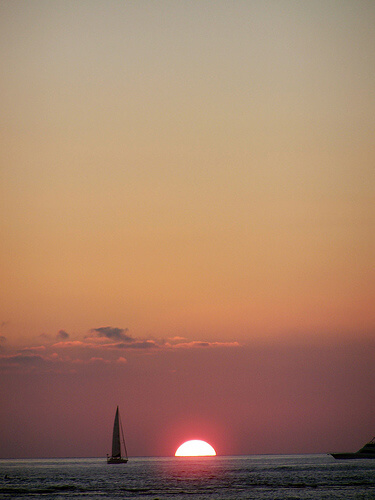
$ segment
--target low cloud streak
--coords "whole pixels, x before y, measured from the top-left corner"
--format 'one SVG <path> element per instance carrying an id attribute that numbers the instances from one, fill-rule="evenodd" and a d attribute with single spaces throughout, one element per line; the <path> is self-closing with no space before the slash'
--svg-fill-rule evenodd
<path id="1" fill-rule="evenodd" d="M 90 335 L 83 336 L 79 339 L 71 339 L 69 334 L 65 330 L 61 329 L 56 336 L 58 342 L 50 343 L 51 335 L 45 334 L 38 337 L 46 340 L 43 344 L 25 347 L 15 352 L 3 350 L 4 355 L 0 360 L 0 369 L 10 368 L 21 371 L 34 367 L 49 372 L 55 368 L 59 373 L 63 370 L 69 371 L 73 366 L 76 371 L 77 366 L 85 366 L 95 360 L 101 360 L 104 364 L 123 365 L 128 362 L 125 357 L 119 356 L 120 352 L 136 353 L 153 354 L 180 350 L 193 351 L 211 349 L 226 349 L 240 346 L 239 342 L 212 342 L 196 340 L 190 341 L 183 337 L 173 337 L 169 339 L 141 338 L 132 337 L 127 333 L 129 329 L 108 326 L 108 327 L 93 328 L 89 331 Z"/>

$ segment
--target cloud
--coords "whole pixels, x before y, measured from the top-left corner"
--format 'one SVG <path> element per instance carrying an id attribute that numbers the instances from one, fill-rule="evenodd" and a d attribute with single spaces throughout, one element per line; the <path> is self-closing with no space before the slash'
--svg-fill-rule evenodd
<path id="1" fill-rule="evenodd" d="M 68 341 L 64 342 L 64 341 L 53 344 L 52 348 L 69 348 L 76 347 L 74 348 L 85 347 L 91 347 L 93 346 L 92 345 L 85 342 L 80 341 L 76 340 L 78 341 Z M 93 347 L 96 347 L 95 344 Z"/>
<path id="2" fill-rule="evenodd" d="M 170 342 L 177 343 L 186 342 L 187 340 L 187 338 L 186 337 L 176 336 L 174 337 L 169 339 Z"/>
<path id="3" fill-rule="evenodd" d="M 125 330 L 118 328 L 106 327 L 104 328 L 92 329 L 91 332 L 95 332 L 100 337 L 85 337 L 85 346 L 98 349 L 116 349 L 139 350 L 167 350 L 185 348 L 185 349 L 194 348 L 202 348 L 237 347 L 241 344 L 237 342 L 220 342 L 198 341 L 192 341 L 188 342 L 184 337 L 175 337 L 167 341 L 158 339 L 137 339 L 124 334 L 129 330 Z M 99 345 L 95 344 L 95 338 L 105 340 Z M 107 339 L 114 340 L 121 340 L 121 342 L 108 342 Z M 73 343 L 67 342 L 63 345 L 72 345 Z"/>
<path id="4" fill-rule="evenodd" d="M 105 327 L 95 328 L 91 330 L 92 333 L 96 333 L 98 337 L 104 337 L 113 340 L 117 340 L 125 342 L 133 342 L 134 340 L 133 338 L 127 335 L 128 329 L 124 329 L 113 327 L 107 326 L 109 327 Z"/>
<path id="5" fill-rule="evenodd" d="M 45 364 L 46 360 L 42 356 L 33 354 L 32 355 L 22 354 L 18 354 L 14 355 L 6 356 L 0 358 L 0 366 L 24 366 L 28 367 L 41 366 Z"/>
<path id="6" fill-rule="evenodd" d="M 90 337 L 85 337 L 87 342 L 94 342 L 101 341 L 101 348 L 112 349 L 152 350 L 168 350 L 178 348 L 196 348 L 231 347 L 239 347 L 239 342 L 213 342 L 197 340 L 198 341 L 187 341 L 187 339 L 183 337 L 174 337 L 165 341 L 164 339 L 142 338 L 134 338 L 127 334 L 128 329 L 113 327 L 107 326 L 109 327 L 103 327 L 91 329 L 90 332 L 96 336 Z M 107 340 L 116 341 L 113 343 L 106 342 Z"/>
<path id="7" fill-rule="evenodd" d="M 6 340 L 7 340 L 5 336 L 0 336 L 0 344 L 2 344 L 6 342 Z"/>
<path id="8" fill-rule="evenodd" d="M 23 354 L 28 353 L 33 353 L 39 351 L 44 351 L 46 350 L 46 346 L 42 345 L 38 346 L 27 347 L 22 349 L 19 352 Z"/>
<path id="9" fill-rule="evenodd" d="M 177 348 L 219 348 L 223 347 L 225 348 L 238 347 L 241 345 L 237 342 L 217 342 L 197 341 L 193 341 L 189 342 L 183 342 L 172 345 L 171 347 L 176 349 Z"/>
<path id="10" fill-rule="evenodd" d="M 69 334 L 64 330 L 59 330 L 59 331 L 56 336 L 57 339 L 60 340 L 65 340 L 69 338 Z"/>
<path id="11" fill-rule="evenodd" d="M 204 351 L 208 349 L 225 349 L 239 346 L 238 342 L 215 342 L 203 340 L 189 340 L 185 337 L 173 336 L 166 338 L 157 338 L 150 336 L 140 338 L 129 336 L 128 329 L 109 326 L 90 329 L 89 334 L 73 341 L 64 329 L 59 330 L 55 337 L 55 343 L 52 336 L 43 334 L 38 338 L 49 339 L 36 345 L 27 346 L 10 352 L 5 356 L 5 348 L 1 344 L 6 338 L 0 336 L 0 353 L 4 355 L 0 357 L 0 369 L 7 371 L 18 370 L 25 373 L 37 371 L 49 373 L 54 372 L 62 373 L 72 370 L 80 370 L 90 366 L 118 366 L 128 362 L 127 358 L 132 359 L 136 352 L 138 356 L 168 352 L 182 350 Z M 125 357 L 123 353 L 129 354 Z"/>
<path id="12" fill-rule="evenodd" d="M 161 346 L 154 341 L 150 340 L 138 341 L 134 341 L 133 339 L 133 342 L 129 343 L 123 343 L 113 344 L 110 346 L 119 349 L 159 349 L 160 347 Z"/>

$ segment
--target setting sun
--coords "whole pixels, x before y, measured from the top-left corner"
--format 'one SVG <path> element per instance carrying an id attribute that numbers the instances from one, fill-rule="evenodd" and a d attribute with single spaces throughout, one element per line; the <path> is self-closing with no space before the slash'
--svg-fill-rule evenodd
<path id="1" fill-rule="evenodd" d="M 201 440 L 191 440 L 187 441 L 180 446 L 175 453 L 175 456 L 185 456 L 183 457 L 192 456 L 216 456 L 216 452 L 212 446 L 206 442 Z"/>

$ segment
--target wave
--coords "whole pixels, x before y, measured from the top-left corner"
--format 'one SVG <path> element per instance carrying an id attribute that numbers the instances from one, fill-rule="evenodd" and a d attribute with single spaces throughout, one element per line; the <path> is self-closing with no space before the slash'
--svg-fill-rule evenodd
<path id="1" fill-rule="evenodd" d="M 43 494 L 65 492 L 69 492 L 76 491 L 79 489 L 73 485 L 49 485 L 45 487 L 16 487 L 6 486 L 0 487 L 0 494 L 16 495 Z"/>

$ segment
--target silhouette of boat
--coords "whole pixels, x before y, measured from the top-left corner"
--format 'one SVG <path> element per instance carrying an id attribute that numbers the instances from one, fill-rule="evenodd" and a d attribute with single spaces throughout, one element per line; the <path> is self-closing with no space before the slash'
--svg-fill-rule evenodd
<path id="1" fill-rule="evenodd" d="M 107 464 L 122 464 L 128 462 L 128 458 L 124 436 L 123 430 L 120 417 L 119 411 L 119 407 L 117 406 L 114 422 L 112 442 L 112 454 L 110 457 L 107 453 Z M 123 447 L 124 453 L 125 454 L 121 455 L 121 453 Z M 122 443 L 120 437 L 120 427 L 121 431 Z"/>
<path id="2" fill-rule="evenodd" d="M 354 453 L 331 453 L 332 456 L 336 459 L 375 459 L 375 436 L 371 441 L 366 444 L 358 451 Z"/>

